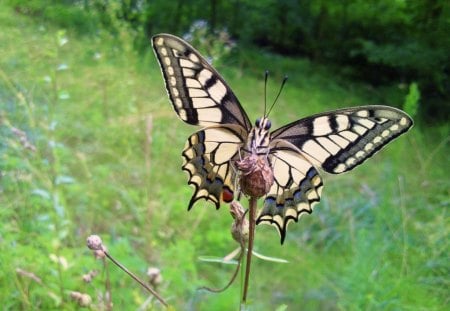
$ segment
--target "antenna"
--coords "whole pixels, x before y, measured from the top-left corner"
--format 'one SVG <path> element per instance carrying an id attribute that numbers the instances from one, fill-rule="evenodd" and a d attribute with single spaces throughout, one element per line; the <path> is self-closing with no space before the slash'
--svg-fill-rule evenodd
<path id="1" fill-rule="evenodd" d="M 263 116 L 266 116 L 267 98 L 267 84 L 269 72 L 268 70 L 265 70 L 265 74 L 264 89 L 264 112 Z"/>
<path id="2" fill-rule="evenodd" d="M 271 111 L 278 99 L 286 82 L 288 78 L 287 74 L 283 79 L 283 80 L 277 95 L 274 101 L 269 110 L 265 116 L 265 117 L 269 117 L 267 116 L 269 115 Z"/>

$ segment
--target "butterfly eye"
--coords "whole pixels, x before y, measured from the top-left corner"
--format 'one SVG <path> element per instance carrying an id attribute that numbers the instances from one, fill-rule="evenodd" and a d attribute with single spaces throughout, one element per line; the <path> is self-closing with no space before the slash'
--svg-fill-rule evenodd
<path id="1" fill-rule="evenodd" d="M 262 118 L 257 118 L 255 122 L 255 126 L 258 127 L 260 127 L 261 119 Z"/>
<path id="2" fill-rule="evenodd" d="M 271 127 L 271 122 L 272 121 L 268 120 L 267 121 L 264 128 L 266 129 L 264 130 L 269 130 Z"/>

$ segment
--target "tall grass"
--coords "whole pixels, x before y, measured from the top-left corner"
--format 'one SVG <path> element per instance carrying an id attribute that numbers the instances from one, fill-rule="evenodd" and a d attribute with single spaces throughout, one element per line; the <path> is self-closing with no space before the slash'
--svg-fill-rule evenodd
<path id="1" fill-rule="evenodd" d="M 102 263 L 95 260 L 85 246 L 85 238 L 92 233 L 100 234 L 111 252 L 129 268 L 144 277 L 149 265 L 162 269 L 163 282 L 158 289 L 171 305 L 180 310 L 235 310 L 239 302 L 239 285 L 235 284 L 227 292 L 216 294 L 196 290 L 202 285 L 221 286 L 227 282 L 234 267 L 198 261 L 201 255 L 224 256 L 237 247 L 229 232 L 231 218 L 225 205 L 218 211 L 204 202 L 187 214 L 186 209 L 192 190 L 187 186 L 185 173 L 181 172 L 181 153 L 185 140 L 194 130 L 176 119 L 164 91 L 162 79 L 150 49 L 143 56 L 133 51 L 131 35 L 124 29 L 118 40 L 105 33 L 84 36 L 27 19 L 5 8 L 0 14 L 0 46 L 0 136 L 0 299 L 5 310 L 28 309 L 77 309 L 76 302 L 70 299 L 70 291 L 86 292 L 93 298 L 93 309 L 101 309 L 105 302 L 105 271 Z M 325 176 L 323 199 L 312 215 L 303 217 L 298 224 L 291 224 L 285 244 L 281 247 L 275 230 L 267 225 L 257 229 L 255 250 L 264 254 L 288 259 L 289 264 L 276 264 L 255 259 L 249 296 L 253 310 L 272 310 L 285 304 L 288 309 L 321 310 L 442 310 L 448 308 L 448 188 L 448 125 L 429 127 L 418 123 L 415 128 L 354 172 L 340 176 Z M 309 114 L 350 105 L 387 103 L 391 100 L 378 90 L 336 77 L 325 68 L 300 60 L 287 59 L 247 52 L 232 66 L 219 68 L 253 119 L 262 112 L 263 81 L 252 74 L 263 71 L 269 59 L 274 73 L 270 90 L 286 67 L 291 79 L 272 115 L 275 124 L 279 126 Z M 113 304 L 116 309 L 136 309 L 147 303 L 148 295 L 118 270 L 108 267 Z M 81 276 L 94 269 L 101 271 L 91 283 L 84 283 Z M 162 309 L 157 303 L 150 303 L 150 307 Z M 405 96 L 407 90 L 394 90 Z"/>

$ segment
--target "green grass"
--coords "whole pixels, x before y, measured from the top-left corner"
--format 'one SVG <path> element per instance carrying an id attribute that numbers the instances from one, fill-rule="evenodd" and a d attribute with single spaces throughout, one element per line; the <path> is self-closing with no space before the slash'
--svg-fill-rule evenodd
<path id="1" fill-rule="evenodd" d="M 150 47 L 144 56 L 134 52 L 131 47 L 132 38 L 124 28 L 119 41 L 103 33 L 82 36 L 69 30 L 65 32 L 2 8 L 0 15 L 0 172 L 0 298 L 4 310 L 31 309 L 79 309 L 70 298 L 70 291 L 87 292 L 93 299 L 93 309 L 101 309 L 98 297 L 105 294 L 106 273 L 102 261 L 95 260 L 85 245 L 87 235 L 99 233 L 112 254 L 130 269 L 143 278 L 148 267 L 160 267 L 164 279 L 158 290 L 177 310 L 237 310 L 239 303 L 239 281 L 224 293 L 216 294 L 196 290 L 201 286 L 219 287 L 226 284 L 234 267 L 199 261 L 198 256 L 224 256 L 237 247 L 229 232 L 231 221 L 226 205 L 218 211 L 206 203 L 199 203 L 187 214 L 187 207 L 192 191 L 186 184 L 187 177 L 180 169 L 182 161 L 180 155 L 186 139 L 195 129 L 177 120 L 165 93 L 161 76 Z M 281 247 L 275 230 L 268 226 L 257 227 L 256 250 L 266 255 L 287 259 L 289 264 L 278 264 L 254 259 L 249 294 L 250 310 L 273 310 L 285 304 L 288 310 L 407 310 L 448 310 L 448 246 L 449 228 L 447 212 L 449 197 L 448 125 L 426 126 L 418 122 L 413 130 L 353 172 L 340 176 L 326 176 L 322 201 L 311 216 L 303 216 L 299 224 L 291 224 L 285 244 Z M 276 127 L 310 114 L 350 105 L 386 103 L 401 106 L 398 95 L 387 97 L 382 91 L 335 76 L 325 68 L 304 61 L 248 52 L 231 66 L 219 68 L 253 119 L 262 112 L 263 84 L 262 74 L 266 65 L 273 73 L 268 88 L 272 99 L 283 74 L 288 72 L 290 80 L 271 116 Z M 149 297 L 140 287 L 115 267 L 108 265 L 113 304 L 116 309 L 136 310 Z M 81 276 L 94 268 L 101 273 L 91 283 L 83 283 Z M 395 90 L 391 93 L 405 95 L 407 91 Z M 152 303 L 153 309 L 163 309 L 156 303 Z M 14 132 L 15 127 L 27 135 Z"/>

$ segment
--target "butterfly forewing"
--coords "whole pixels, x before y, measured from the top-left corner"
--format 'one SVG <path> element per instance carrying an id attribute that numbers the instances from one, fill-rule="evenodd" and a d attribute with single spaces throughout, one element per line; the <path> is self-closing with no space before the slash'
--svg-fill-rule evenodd
<path id="1" fill-rule="evenodd" d="M 218 209 L 221 201 L 229 202 L 233 199 L 234 191 L 234 172 L 231 167 L 231 161 L 245 142 L 251 125 L 247 116 L 236 97 L 223 79 L 211 65 L 191 46 L 180 38 L 167 34 L 162 34 L 152 37 L 152 44 L 163 74 L 167 91 L 173 107 L 179 117 L 185 122 L 193 125 L 208 126 L 207 128 L 191 135 L 186 144 L 183 154 L 184 161 L 183 168 L 189 175 L 189 182 L 195 189 L 188 208 L 192 208 L 195 202 L 201 198 L 213 202 Z"/>
<path id="2" fill-rule="evenodd" d="M 204 126 L 222 124 L 236 124 L 242 126 L 245 130 L 249 131 L 251 127 L 251 123 L 236 97 L 223 79 L 211 65 L 192 47 L 184 41 L 174 36 L 166 34 L 161 34 L 153 37 L 152 42 L 154 50 L 160 64 L 168 93 L 175 111 L 182 120 L 190 124 Z"/>
<path id="3" fill-rule="evenodd" d="M 366 160 L 392 140 L 408 130 L 413 123 L 410 117 L 402 111 L 388 106 L 364 106 L 338 110 L 316 115 L 296 121 L 277 130 L 272 133 L 272 139 L 284 139 L 294 145 L 313 163 L 321 167 L 327 172 L 336 174 L 349 171 Z"/>

